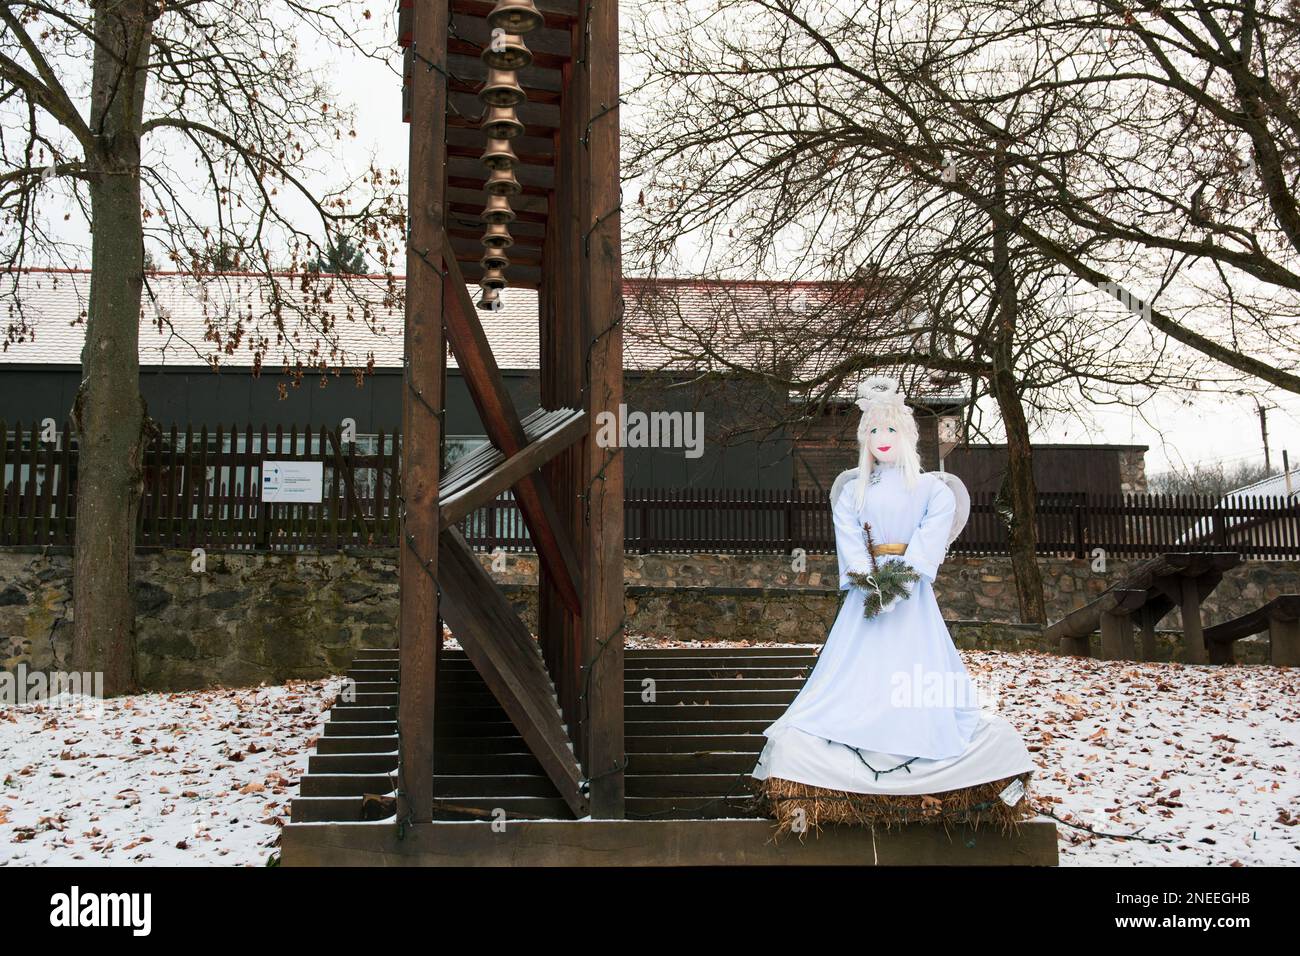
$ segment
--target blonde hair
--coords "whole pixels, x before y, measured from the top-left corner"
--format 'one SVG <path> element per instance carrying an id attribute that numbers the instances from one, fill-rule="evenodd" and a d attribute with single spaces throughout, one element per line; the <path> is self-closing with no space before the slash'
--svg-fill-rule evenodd
<path id="1" fill-rule="evenodd" d="M 872 427 L 893 427 L 899 436 L 898 445 L 899 455 L 897 466 L 901 469 L 906 487 L 910 490 L 916 486 L 922 472 L 918 451 L 919 433 L 913 411 L 901 402 L 866 402 L 858 427 L 859 458 L 858 462 L 859 480 L 855 505 L 860 511 L 865 501 L 865 496 L 874 462 L 870 449 L 870 431 Z"/>

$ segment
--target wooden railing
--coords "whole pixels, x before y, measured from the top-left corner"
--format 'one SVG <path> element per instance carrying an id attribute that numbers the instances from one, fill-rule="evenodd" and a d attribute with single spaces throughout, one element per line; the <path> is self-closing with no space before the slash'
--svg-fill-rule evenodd
<path id="1" fill-rule="evenodd" d="M 145 488 L 137 532 L 141 548 L 190 547 L 242 550 L 281 550 L 395 547 L 400 510 L 398 435 L 383 432 L 351 441 L 337 429 L 220 428 L 168 429 L 149 445 L 145 458 Z M 1110 558 L 1141 557 L 1192 547 L 1232 549 L 1249 558 L 1300 558 L 1300 503 L 1280 497 L 1239 497 L 1224 501 L 1206 496 L 1134 494 L 1105 496 L 1043 494 L 1038 498 L 1038 553 L 1088 558 L 1099 548 Z M 628 551 L 753 553 L 834 552 L 834 531 L 826 496 L 820 491 L 703 489 L 632 489 L 625 497 L 625 544 Z M 75 531 L 75 490 L 78 454 L 66 428 L 57 432 L 39 425 L 8 428 L 0 421 L 0 545 L 71 545 Z M 461 527 L 470 543 L 478 549 L 531 550 L 526 526 L 508 493 L 466 518 Z M 263 461 L 320 461 L 324 476 L 320 503 L 270 504 L 260 501 Z M 1005 554 L 1009 548 L 1005 526 L 992 495 L 973 495 L 971 520 L 951 551 L 968 554 Z"/>

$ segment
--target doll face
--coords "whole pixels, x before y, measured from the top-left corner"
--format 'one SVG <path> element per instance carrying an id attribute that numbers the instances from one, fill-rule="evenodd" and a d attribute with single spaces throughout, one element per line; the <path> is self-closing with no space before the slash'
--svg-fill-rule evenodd
<path id="1" fill-rule="evenodd" d="M 893 463 L 899 460 L 901 437 L 895 428 L 888 426 L 881 425 L 871 427 L 868 437 L 869 447 L 874 460 L 883 463 Z"/>

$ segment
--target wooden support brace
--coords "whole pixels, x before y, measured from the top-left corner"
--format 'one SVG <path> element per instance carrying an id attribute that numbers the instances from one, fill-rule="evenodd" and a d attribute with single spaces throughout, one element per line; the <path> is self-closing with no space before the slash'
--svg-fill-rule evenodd
<path id="1" fill-rule="evenodd" d="M 476 479 L 443 499 L 440 503 L 440 526 L 444 531 L 478 508 L 491 501 L 499 494 L 534 472 L 587 433 L 589 423 L 584 413 L 577 410 L 573 416 L 548 433 L 530 442 L 519 452 L 501 461 Z"/>
<path id="2" fill-rule="evenodd" d="M 448 252 L 442 259 L 446 270 L 443 282 L 444 326 L 459 366 L 490 441 L 508 457 L 523 451 L 527 441 L 522 424 L 504 383 L 455 257 Z M 553 577 L 561 599 L 573 614 L 581 616 L 579 566 L 573 544 L 562 526 L 549 490 L 540 473 L 534 472 L 519 479 L 514 492 L 540 561 Z M 444 235 L 444 246 L 450 250 L 450 240 Z"/>
<path id="3" fill-rule="evenodd" d="M 1143 612 L 1140 616 L 1141 634 L 1141 660 L 1148 662 L 1154 661 L 1157 656 L 1157 646 L 1155 632 L 1155 615 Z"/>
<path id="4" fill-rule="evenodd" d="M 1270 663 L 1275 666 L 1284 667 L 1300 667 L 1300 620 L 1295 619 L 1285 620 L 1275 617 L 1270 622 L 1269 628 L 1270 642 Z"/>
<path id="5" fill-rule="evenodd" d="M 399 551 L 400 604 L 399 623 L 399 818 L 420 827 L 432 821 L 435 693 L 439 641 L 437 571 L 438 531 L 437 506 L 445 361 L 442 286 L 437 270 L 431 267 L 442 255 L 445 170 L 446 62 L 448 7 L 440 3 L 423 3 L 412 11 L 412 38 L 429 68 L 415 70 L 411 80 L 412 117 L 409 146 L 409 238 L 407 244 L 404 339 L 403 416 L 401 459 L 403 507 Z"/>
<path id="6" fill-rule="evenodd" d="M 1135 653 L 1132 620 L 1130 615 L 1109 611 L 1103 613 L 1100 620 L 1101 640 L 1101 658 L 1105 660 L 1135 660 Z"/>
<path id="7" fill-rule="evenodd" d="M 576 816 L 587 815 L 587 799 L 583 791 L 583 775 L 561 717 L 554 688 L 536 642 L 462 536 L 454 527 L 440 534 L 438 556 L 442 614 L 470 660 Z"/>
<path id="8" fill-rule="evenodd" d="M 1194 578 L 1186 577 L 1181 580 L 1181 599 L 1180 606 L 1184 636 L 1184 663 L 1206 663 L 1208 659 L 1202 627 L 1200 612 L 1200 596 L 1197 583 Z"/>
<path id="9" fill-rule="evenodd" d="M 1236 618 L 1204 628 L 1203 636 L 1211 663 L 1230 664 L 1235 662 L 1235 642 L 1267 630 L 1270 640 L 1270 662 L 1277 666 L 1300 666 L 1300 595 L 1288 594 L 1278 596 L 1258 608 Z"/>

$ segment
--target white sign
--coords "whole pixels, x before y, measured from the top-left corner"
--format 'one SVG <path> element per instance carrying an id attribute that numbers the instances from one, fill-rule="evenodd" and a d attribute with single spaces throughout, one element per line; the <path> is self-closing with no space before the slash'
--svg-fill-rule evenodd
<path id="1" fill-rule="evenodd" d="M 264 461 L 262 468 L 261 501 L 266 502 L 320 503 L 323 495 L 323 463 L 304 461 Z"/>

